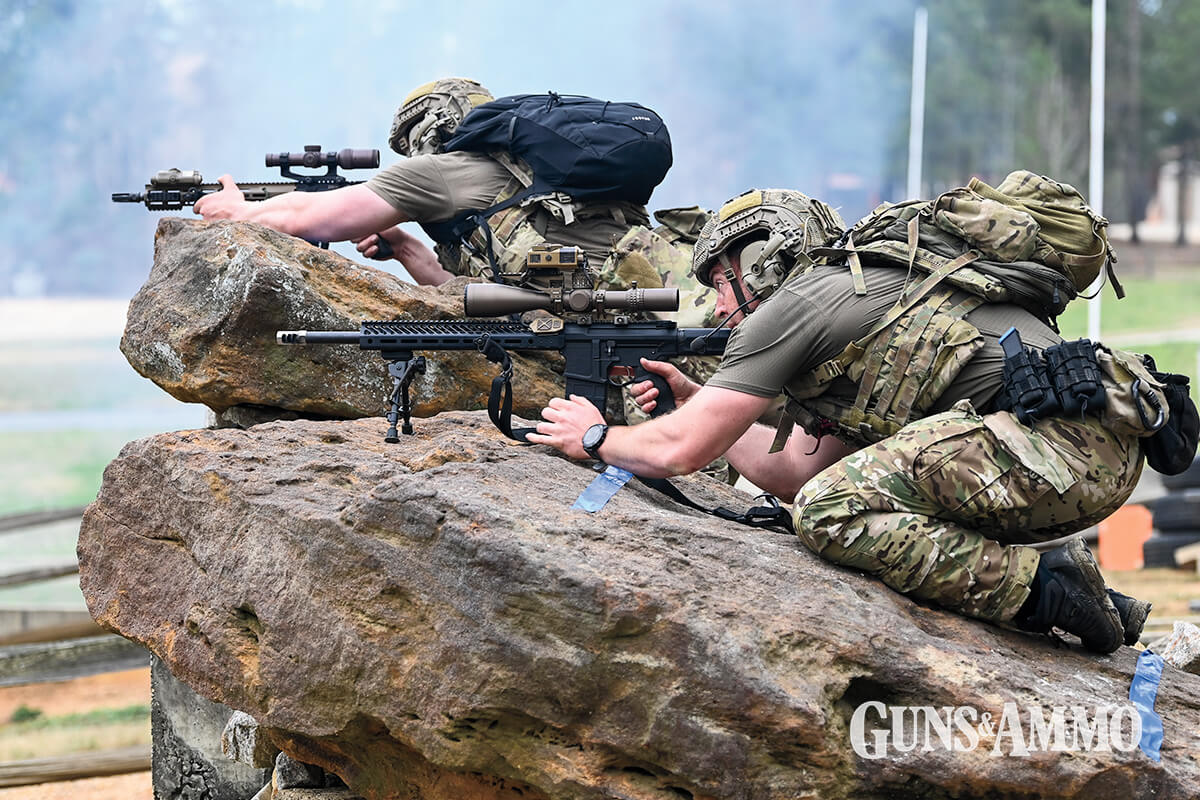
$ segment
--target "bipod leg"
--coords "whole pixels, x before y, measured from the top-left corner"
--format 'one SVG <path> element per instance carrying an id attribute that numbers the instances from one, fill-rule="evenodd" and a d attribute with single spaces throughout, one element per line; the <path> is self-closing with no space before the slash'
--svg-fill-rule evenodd
<path id="1" fill-rule="evenodd" d="M 410 384 L 416 375 L 424 374 L 426 367 L 426 359 L 422 355 L 408 360 L 388 362 L 388 373 L 393 379 L 393 390 L 389 398 L 390 409 L 386 416 L 390 426 L 385 435 L 385 441 L 389 443 L 398 443 L 397 423 L 402 417 L 403 423 L 400 430 L 406 435 L 411 435 L 413 431 L 409 393 Z"/>

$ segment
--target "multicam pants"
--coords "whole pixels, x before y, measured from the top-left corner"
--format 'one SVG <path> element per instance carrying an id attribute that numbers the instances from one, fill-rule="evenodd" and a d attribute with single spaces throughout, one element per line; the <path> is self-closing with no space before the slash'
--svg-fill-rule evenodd
<path id="1" fill-rule="evenodd" d="M 1040 555 L 1033 549 L 1019 545 L 1059 538 L 1095 524 L 1120 507 L 1132 492 L 1141 473 L 1142 461 L 1136 437 L 1113 435 L 1094 418 L 1045 420 L 1030 429 L 1006 411 L 979 417 L 964 402 L 950 411 L 909 424 L 895 435 L 846 457 L 808 481 L 796 498 L 794 521 L 799 536 L 811 550 L 832 562 L 869 572 L 897 591 L 993 622 L 1009 622 L 1027 597 Z"/>

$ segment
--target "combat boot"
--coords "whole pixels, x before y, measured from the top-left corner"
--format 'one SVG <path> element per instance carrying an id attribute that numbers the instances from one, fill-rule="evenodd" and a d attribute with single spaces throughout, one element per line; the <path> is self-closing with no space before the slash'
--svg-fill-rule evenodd
<path id="1" fill-rule="evenodd" d="M 1144 625 L 1152 607 L 1152 603 L 1134 598 L 1109 588 L 1107 592 L 1111 601 L 1117 610 L 1124 629 L 1124 645 L 1134 646 L 1139 641 Z"/>
<path id="2" fill-rule="evenodd" d="M 1041 555 L 1030 597 L 1015 619 L 1016 625 L 1023 630 L 1046 633 L 1054 627 L 1078 636 L 1087 650 L 1107 654 L 1119 649 L 1125 637 L 1125 630 L 1118 612 L 1107 592 L 1097 564 L 1086 544 L 1076 537 L 1063 546 Z"/>

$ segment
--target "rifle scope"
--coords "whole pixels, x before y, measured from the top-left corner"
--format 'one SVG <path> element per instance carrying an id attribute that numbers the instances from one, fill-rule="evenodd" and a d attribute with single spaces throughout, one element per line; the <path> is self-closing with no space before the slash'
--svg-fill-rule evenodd
<path id="1" fill-rule="evenodd" d="M 336 165 L 345 169 L 378 168 L 380 163 L 380 152 L 376 149 L 357 149 L 347 148 L 335 153 L 321 151 L 320 145 L 305 146 L 304 153 L 290 153 L 266 154 L 266 167 L 277 167 L 300 166 L 309 168 Z"/>
<path id="2" fill-rule="evenodd" d="M 496 317 L 536 310 L 545 310 L 554 313 L 581 313 L 596 310 L 655 311 L 671 312 L 679 309 L 679 293 L 677 288 L 636 289 L 612 291 L 583 289 L 569 290 L 563 293 L 560 306 L 557 296 L 540 291 L 499 284 L 468 284 L 464 291 L 464 310 L 468 317 Z"/>

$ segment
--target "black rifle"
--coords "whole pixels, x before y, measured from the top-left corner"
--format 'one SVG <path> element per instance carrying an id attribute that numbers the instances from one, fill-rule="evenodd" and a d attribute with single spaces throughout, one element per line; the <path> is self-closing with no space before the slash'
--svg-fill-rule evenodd
<path id="1" fill-rule="evenodd" d="M 448 320 L 363 322 L 358 331 L 277 331 L 278 344 L 343 344 L 380 352 L 393 379 L 386 442 L 398 442 L 397 422 L 405 434 L 413 433 L 408 389 L 415 376 L 425 371 L 425 357 L 415 355 L 416 351 L 477 350 L 503 368 L 492 384 L 488 408 L 493 423 L 508 436 L 522 442 L 535 428 L 511 428 L 511 391 L 512 361 L 507 351 L 558 350 L 565 357 L 565 396 L 582 395 L 604 413 L 608 386 L 649 379 L 660 391 L 652 416 L 659 416 L 675 409 L 674 398 L 663 377 L 644 371 L 640 359 L 666 360 L 677 356 L 723 354 L 731 331 L 726 328 L 678 328 L 674 322 L 636 319 L 637 312 L 678 310 L 678 289 L 597 291 L 590 288 L 592 277 L 580 250 L 544 244 L 530 250 L 522 282 L 541 286 L 541 291 L 500 284 L 470 284 L 464 290 L 464 305 L 467 316 L 501 316 L 536 310 L 553 312 L 567 318 L 540 317 L 527 324 L 518 321 Z M 793 532 L 788 510 L 767 494 L 764 504 L 740 513 L 722 507 L 711 508 L 695 503 L 666 479 L 638 479 L 683 505 L 749 526 Z"/>
<path id="2" fill-rule="evenodd" d="M 403 419 L 402 432 L 412 433 L 408 388 L 415 377 L 425 371 L 425 357 L 413 355 L 418 351 L 477 350 L 501 366 L 501 374 L 493 381 L 488 411 L 499 430 L 520 441 L 532 429 L 511 429 L 511 389 L 512 363 L 508 351 L 557 350 L 565 357 L 565 395 L 582 395 L 604 412 L 608 386 L 650 379 L 660 391 L 653 417 L 674 409 L 674 399 L 663 377 L 645 371 L 639 359 L 665 360 L 677 356 L 722 354 L 730 333 L 728 329 L 678 328 L 674 322 L 660 320 L 632 321 L 627 315 L 607 316 L 612 321 L 594 321 L 586 316 L 570 322 L 556 317 L 536 318 L 529 324 L 514 321 L 466 320 L 387 321 L 362 323 L 359 331 L 278 331 L 276 337 L 279 344 L 354 344 L 361 349 L 381 352 L 393 381 L 386 441 L 398 442 L 397 422 Z M 468 315 L 497 316 L 550 307 L 552 295 L 538 291 L 494 284 L 468 284 L 463 301 Z M 572 291 L 567 299 L 576 311 L 631 310 L 674 310 L 678 304 L 678 289 L 640 289 L 622 291 Z"/>
<path id="3" fill-rule="evenodd" d="M 339 167 L 346 169 L 370 169 L 379 167 L 380 155 L 377 149 L 346 149 L 336 152 L 323 152 L 320 145 L 305 146 L 303 153 L 291 153 L 265 154 L 266 166 L 280 168 L 281 176 L 291 180 L 267 182 L 236 182 L 247 201 L 262 201 L 294 191 L 310 192 L 327 191 L 361 183 L 363 181 L 351 181 L 337 171 Z M 150 211 L 173 211 L 192 205 L 203 196 L 220 191 L 223 187 L 218 183 L 204 183 L 202 175 L 198 171 L 173 168 L 155 173 L 142 192 L 112 193 L 112 201 L 120 203 L 143 203 Z M 293 166 L 311 169 L 326 167 L 325 173 L 305 174 L 295 172 Z M 318 243 L 320 247 L 327 248 L 328 243 Z"/>

